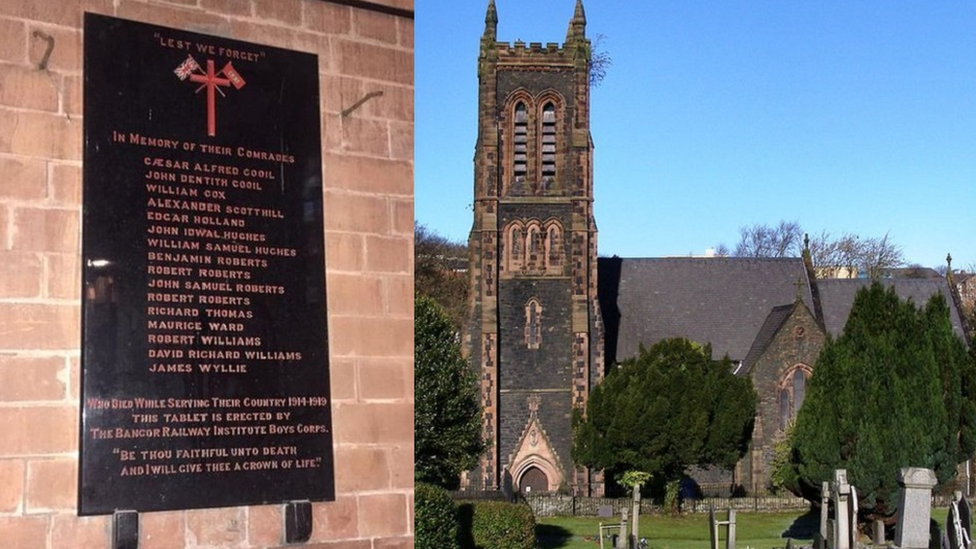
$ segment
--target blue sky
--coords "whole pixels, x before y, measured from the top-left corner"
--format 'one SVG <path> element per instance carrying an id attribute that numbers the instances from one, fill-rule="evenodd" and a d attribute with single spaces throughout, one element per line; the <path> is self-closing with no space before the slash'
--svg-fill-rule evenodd
<path id="1" fill-rule="evenodd" d="M 796 220 L 807 232 L 854 233 L 868 238 L 885 236 L 901 246 L 907 261 L 937 268 L 951 251 L 954 269 L 976 266 L 976 2 L 727 0 L 639 1 L 584 0 L 588 37 L 605 36 L 600 46 L 614 61 L 603 83 L 591 92 L 591 129 L 595 145 L 595 208 L 600 254 L 636 257 L 699 254 L 721 242 L 734 248 L 740 226 Z M 415 219 L 448 238 L 465 242 L 472 223 L 473 163 L 477 114 L 477 56 L 487 0 L 416 0 Z M 576 0 L 497 0 L 499 41 L 563 42 Z"/>

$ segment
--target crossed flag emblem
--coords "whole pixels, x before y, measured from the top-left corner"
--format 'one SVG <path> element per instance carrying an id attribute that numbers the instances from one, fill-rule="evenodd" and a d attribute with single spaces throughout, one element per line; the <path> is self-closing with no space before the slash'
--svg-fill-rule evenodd
<path id="1" fill-rule="evenodd" d="M 207 122 L 208 136 L 214 137 L 216 133 L 216 111 L 215 107 L 216 93 L 220 93 L 222 97 L 226 97 L 221 87 L 233 86 L 239 91 L 246 83 L 230 61 L 219 71 L 215 71 L 215 62 L 207 59 L 205 72 L 192 56 L 188 55 L 187 59 L 182 62 L 174 71 L 175 75 L 182 81 L 188 79 L 201 85 L 196 90 L 196 94 L 206 88 L 207 92 Z"/>

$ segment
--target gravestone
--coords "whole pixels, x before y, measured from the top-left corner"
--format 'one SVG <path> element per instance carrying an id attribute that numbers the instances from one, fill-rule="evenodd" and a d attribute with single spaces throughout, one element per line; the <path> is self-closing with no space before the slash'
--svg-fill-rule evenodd
<path id="1" fill-rule="evenodd" d="M 970 530 L 971 524 L 967 524 L 963 516 L 964 513 L 961 508 L 968 506 L 968 502 L 962 497 L 961 492 L 955 492 L 949 508 L 946 525 L 946 535 L 948 539 L 947 545 L 948 549 L 970 549 L 971 545 L 971 534 Z"/>
<path id="2" fill-rule="evenodd" d="M 828 522 L 830 494 L 830 485 L 827 481 L 823 481 L 821 488 L 821 501 L 820 524 L 819 532 L 814 540 L 814 549 L 826 549 L 827 540 L 831 539 Z"/>
<path id="3" fill-rule="evenodd" d="M 934 471 L 930 469 L 909 467 L 899 469 L 897 480 L 900 487 L 898 511 L 898 518 L 895 536 L 895 546 L 902 548 L 915 548 L 922 549 L 929 548 L 931 508 L 931 492 L 937 481 Z"/>
<path id="4" fill-rule="evenodd" d="M 829 538 L 832 549 L 851 549 L 855 548 L 854 539 L 856 532 L 856 493 L 847 480 L 847 471 L 842 469 L 834 471 L 834 479 L 831 485 L 831 491 L 834 503 L 834 522 L 832 531 L 833 536 Z"/>
<path id="5" fill-rule="evenodd" d="M 967 498 L 957 491 L 955 494 L 957 495 L 959 516 L 960 522 L 962 527 L 966 532 L 970 540 L 972 539 L 972 510 L 971 505 Z"/>
<path id="6" fill-rule="evenodd" d="M 614 546 L 617 549 L 623 549 L 628 547 L 627 539 L 627 531 L 628 511 L 625 507 L 621 513 L 622 515 L 619 534 L 615 541 Z"/>

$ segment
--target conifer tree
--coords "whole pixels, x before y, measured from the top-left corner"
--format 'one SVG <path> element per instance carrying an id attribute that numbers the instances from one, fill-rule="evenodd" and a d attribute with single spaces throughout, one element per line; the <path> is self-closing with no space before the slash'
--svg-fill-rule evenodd
<path id="1" fill-rule="evenodd" d="M 941 484 L 954 477 L 956 464 L 974 453 L 974 402 L 968 387 L 973 387 L 973 366 L 962 340 L 953 332 L 945 298 L 938 294 L 922 309 L 899 299 L 893 288 L 876 282 L 858 292 L 844 331 L 836 340 L 828 337 L 814 368 L 803 407 L 799 410 L 793 435 L 792 463 L 798 485 L 793 487 L 813 502 L 819 500 L 822 481 L 831 480 L 834 469 L 846 469 L 851 483 L 857 488 L 862 519 L 890 518 L 896 511 L 898 489 L 896 480 L 899 467 L 921 467 L 933 469 Z"/>
<path id="2" fill-rule="evenodd" d="M 485 446 L 481 435 L 481 413 L 474 376 L 461 354 L 457 331 L 442 309 L 431 297 L 417 297 L 415 303 L 415 480 L 449 488 L 457 488 L 460 473 L 475 466 Z"/>
<path id="3" fill-rule="evenodd" d="M 577 413 L 574 429 L 573 461 L 616 474 L 636 470 L 651 473 L 653 485 L 659 488 L 669 481 L 678 480 L 690 465 L 733 467 L 745 452 L 751 436 L 755 412 L 756 395 L 748 378 L 735 376 L 729 358 L 713 361 L 710 346 L 703 347 L 686 339 L 676 338 L 659 342 L 649 349 L 640 348 L 639 355 L 611 369 L 604 381 L 593 389 L 588 400 L 585 417 Z"/>

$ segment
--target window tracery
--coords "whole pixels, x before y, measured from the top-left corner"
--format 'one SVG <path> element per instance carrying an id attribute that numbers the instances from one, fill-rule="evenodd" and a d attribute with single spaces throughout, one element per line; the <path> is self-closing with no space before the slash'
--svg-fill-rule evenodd
<path id="1" fill-rule="evenodd" d="M 811 374 L 809 366 L 802 364 L 797 364 L 788 370 L 783 376 L 778 386 L 779 418 L 779 425 L 781 430 L 785 430 L 795 419 L 798 411 L 802 405 L 805 398 L 806 386 Z"/>
<path id="2" fill-rule="evenodd" d="M 517 222 L 511 224 L 506 232 L 506 241 L 504 244 L 507 251 L 506 263 L 507 267 L 510 272 L 517 272 L 521 270 L 524 264 L 525 246 L 523 227 Z"/>
<path id="3" fill-rule="evenodd" d="M 546 268 L 547 272 L 552 272 L 559 271 L 563 264 L 562 230 L 557 222 L 553 221 L 547 225 L 546 232 L 546 243 L 545 247 L 546 259 Z"/>

